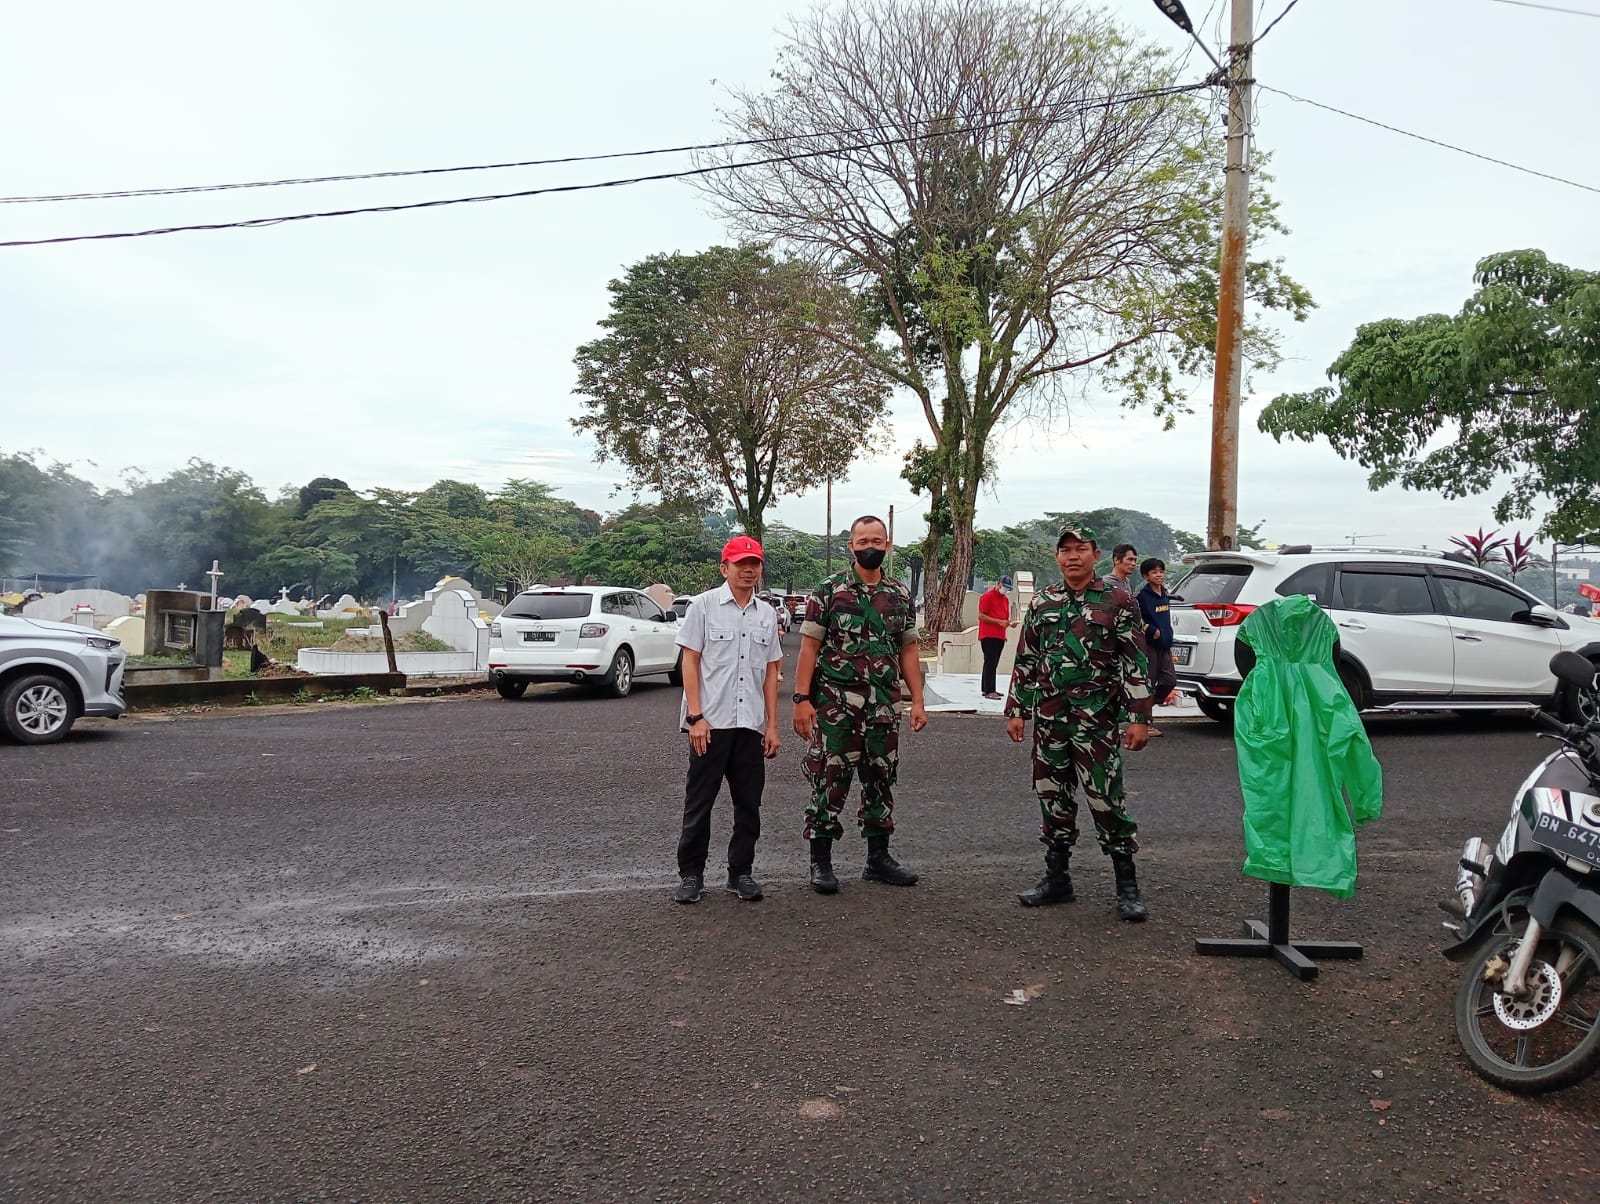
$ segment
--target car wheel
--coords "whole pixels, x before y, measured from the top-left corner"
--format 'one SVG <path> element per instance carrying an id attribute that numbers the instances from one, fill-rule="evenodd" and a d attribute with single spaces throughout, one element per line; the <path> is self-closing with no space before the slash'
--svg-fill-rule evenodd
<path id="1" fill-rule="evenodd" d="M 1231 728 L 1233 721 L 1233 703 L 1201 695 L 1197 695 L 1197 703 L 1202 713 L 1209 718 Z"/>
<path id="2" fill-rule="evenodd" d="M 669 671 L 668 676 L 669 683 L 673 686 L 682 686 L 683 682 L 682 659 L 682 654 L 680 650 L 676 663 L 673 668 Z"/>
<path id="3" fill-rule="evenodd" d="M 1337 668 L 1339 678 L 1357 711 L 1361 711 L 1370 706 L 1370 698 L 1358 670 L 1348 663 L 1340 661 Z"/>
<path id="4" fill-rule="evenodd" d="M 603 681 L 603 686 L 613 697 L 620 698 L 625 697 L 630 693 L 633 682 L 634 664 L 631 652 L 624 647 L 617 651 L 610 668 Z"/>
<path id="5" fill-rule="evenodd" d="M 526 679 L 513 679 L 501 677 L 495 683 L 498 694 L 503 699 L 515 701 L 522 698 L 526 692 L 529 684 Z"/>
<path id="6" fill-rule="evenodd" d="M 11 681 L 0 693 L 0 721 L 9 735 L 18 742 L 29 744 L 41 744 L 59 741 L 67 735 L 76 717 L 73 697 L 67 684 L 53 674 L 39 673 L 19 677 Z"/>
<path id="7" fill-rule="evenodd" d="M 1565 723 L 1586 724 L 1595 721 L 1600 716 L 1593 696 L 1575 687 L 1563 684 L 1558 695 L 1558 706 L 1559 716 Z"/>

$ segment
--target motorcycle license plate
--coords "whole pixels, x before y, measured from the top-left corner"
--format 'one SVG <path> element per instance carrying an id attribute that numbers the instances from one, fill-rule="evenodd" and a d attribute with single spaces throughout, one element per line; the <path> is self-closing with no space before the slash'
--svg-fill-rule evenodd
<path id="1" fill-rule="evenodd" d="M 1579 825 L 1553 815 L 1541 814 L 1537 818 L 1532 831 L 1534 840 L 1541 845 L 1600 869 L 1600 832 Z"/>
<path id="2" fill-rule="evenodd" d="M 1186 644 L 1175 644 L 1172 649 L 1173 660 L 1175 665 L 1188 665 L 1191 661 L 1193 646 Z"/>

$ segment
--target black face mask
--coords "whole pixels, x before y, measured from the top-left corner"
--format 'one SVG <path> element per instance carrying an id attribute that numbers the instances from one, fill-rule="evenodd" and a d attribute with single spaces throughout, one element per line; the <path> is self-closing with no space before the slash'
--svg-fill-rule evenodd
<path id="1" fill-rule="evenodd" d="M 852 555 L 856 563 L 862 568 L 868 571 L 877 570 L 883 563 L 886 556 L 886 549 L 876 548 L 853 550 Z"/>

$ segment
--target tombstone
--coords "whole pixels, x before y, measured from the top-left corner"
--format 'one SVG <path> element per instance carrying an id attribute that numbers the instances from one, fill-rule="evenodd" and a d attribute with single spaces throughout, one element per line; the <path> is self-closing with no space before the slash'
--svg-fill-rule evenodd
<path id="1" fill-rule="evenodd" d="M 438 638 L 457 651 L 477 652 L 480 641 L 480 633 L 487 635 L 487 624 L 478 616 L 473 596 L 465 590 L 441 590 L 434 593 L 432 612 L 422 624 L 422 629 Z"/>
<path id="2" fill-rule="evenodd" d="M 73 589 L 59 593 L 40 596 L 24 603 L 22 610 L 23 617 L 51 621 L 75 623 L 80 622 L 75 613 L 80 606 L 88 606 L 92 613 L 108 619 L 127 615 L 133 612 L 133 600 L 125 595 L 102 589 Z"/>
<path id="3" fill-rule="evenodd" d="M 133 615 L 113 619 L 104 630 L 104 634 L 119 641 L 128 655 L 143 655 L 146 644 L 146 624 L 143 616 Z"/>
<path id="4" fill-rule="evenodd" d="M 317 609 L 316 613 L 318 617 L 326 619 L 341 619 L 355 617 L 366 610 L 349 593 L 344 593 L 327 609 Z"/>
<path id="5" fill-rule="evenodd" d="M 195 664 L 220 671 L 222 662 L 224 613 L 209 609 L 210 596 L 196 591 L 178 590 L 151 590 L 146 593 L 145 634 L 144 654 L 154 656 L 188 656 Z"/>
<path id="6" fill-rule="evenodd" d="M 267 622 L 264 614 L 251 606 L 237 612 L 224 628 L 223 639 L 225 649 L 255 651 L 258 637 L 266 630 Z"/>

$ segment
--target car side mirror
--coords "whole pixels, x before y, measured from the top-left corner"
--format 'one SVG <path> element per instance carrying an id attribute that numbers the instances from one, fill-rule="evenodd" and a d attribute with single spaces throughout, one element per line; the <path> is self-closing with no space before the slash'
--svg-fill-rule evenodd
<path id="1" fill-rule="evenodd" d="M 1534 626 L 1548 628 L 1556 627 L 1560 622 L 1558 616 L 1553 612 L 1540 608 L 1532 608 L 1527 610 L 1516 612 L 1512 617 L 1512 621 Z"/>

